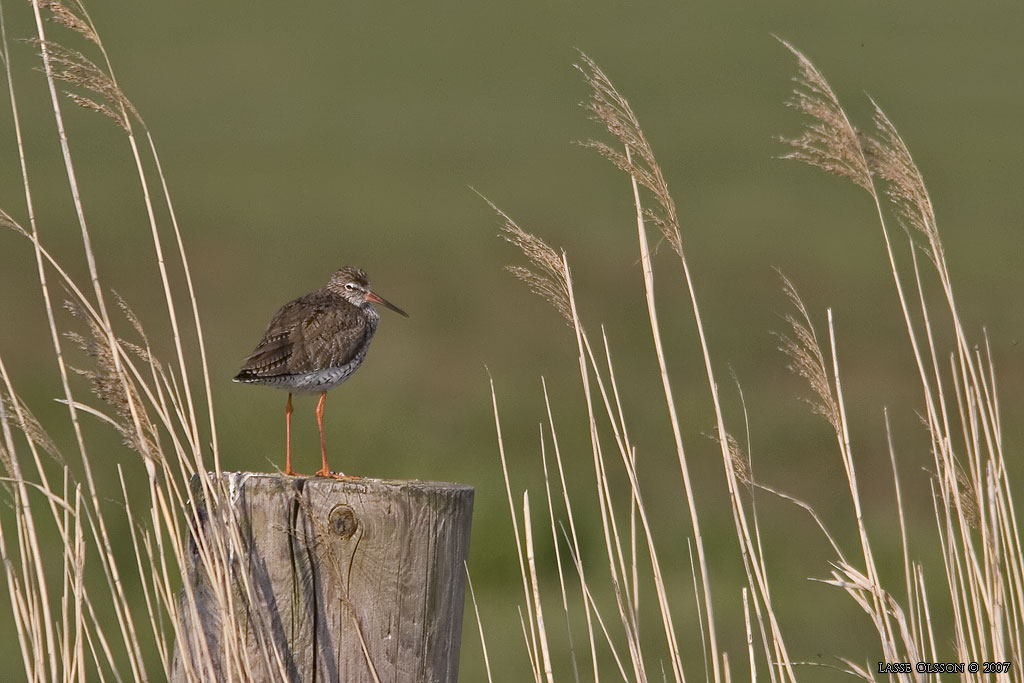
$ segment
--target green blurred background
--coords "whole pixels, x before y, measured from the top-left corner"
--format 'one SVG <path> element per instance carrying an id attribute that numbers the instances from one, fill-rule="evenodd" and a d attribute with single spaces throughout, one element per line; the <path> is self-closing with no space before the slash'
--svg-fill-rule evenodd
<path id="1" fill-rule="evenodd" d="M 913 529 L 921 559 L 932 562 L 927 472 L 932 461 L 917 415 L 921 402 L 877 223 L 867 196 L 846 182 L 774 157 L 785 151 L 774 136 L 799 131 L 799 116 L 784 106 L 796 63 L 771 34 L 793 41 L 822 69 L 855 119 L 866 124 L 868 91 L 899 126 L 929 183 L 967 328 L 977 341 L 986 325 L 999 371 L 1006 451 L 1021 482 L 1024 292 L 1024 137 L 1021 133 L 1024 9 L 1020 2 L 521 3 L 118 3 L 95 0 L 89 4 L 123 88 L 147 122 L 159 147 L 192 264 L 208 343 L 224 469 L 271 471 L 283 466 L 283 393 L 229 382 L 279 304 L 318 287 L 342 264 L 363 266 L 379 292 L 411 313 L 409 321 L 386 312 L 366 366 L 327 402 L 328 441 L 334 467 L 369 476 L 460 481 L 477 487 L 470 566 L 498 679 L 522 680 L 529 675 L 519 625 L 520 584 L 491 415 L 487 368 L 495 380 L 516 496 L 530 486 L 536 517 L 543 507 L 537 428 L 545 413 L 539 377 L 547 377 L 570 476 L 582 506 L 590 506 L 590 454 L 573 339 L 556 314 L 502 269 L 522 257 L 498 237 L 498 220 L 472 187 L 569 256 L 584 317 L 593 332 L 606 325 L 665 565 L 684 651 L 700 677 L 700 654 L 687 555 L 690 530 L 646 319 L 628 179 L 592 152 L 571 143 L 602 133 L 577 104 L 587 95 L 573 64 L 580 48 L 602 66 L 636 110 L 674 192 L 732 431 L 742 433 L 742 411 L 727 374 L 732 368 L 746 392 L 755 471 L 764 481 L 810 501 L 855 558 L 854 529 L 841 466 L 829 428 L 800 402 L 807 389 L 787 372 L 773 335 L 787 309 L 773 266 L 792 277 L 818 321 L 834 306 L 856 455 L 889 581 L 903 585 L 881 409 L 889 405 L 902 472 L 917 513 Z M 742 672 L 742 571 L 725 494 L 701 359 L 677 261 L 666 244 L 655 256 L 662 323 L 711 560 L 722 643 Z M 165 360 L 172 358 L 150 237 L 127 144 L 111 122 L 69 105 L 66 111 L 102 278 L 134 305 Z M 794 659 L 876 661 L 881 652 L 866 620 L 839 590 L 806 580 L 827 575 L 831 553 L 806 516 L 776 500 L 762 499 L 769 566 Z M 14 233 L 0 233 L 0 351 L 23 396 L 66 452 L 74 451 L 57 377 L 29 245 Z M 43 239 L 77 277 L 87 275 L 41 74 L 32 70 L 34 47 L 15 42 L 12 55 Z M 9 106 L 2 105 L 0 143 L 0 208 L 25 218 Z M 143 481 L 139 460 L 100 425 L 89 424 L 87 437 L 100 445 L 110 498 L 116 499 L 115 462 Z M 295 420 L 296 468 L 310 472 L 318 465 L 313 399 L 298 399 Z M 470 612 L 463 630 L 462 681 L 483 680 L 479 642 Z M 605 567 L 596 512 L 583 521 L 590 568 Z M 26 5 L 5 4 L 11 38 L 33 35 Z M 654 621 L 644 626 L 654 671 L 664 649 Z M 542 582 L 553 590 L 557 581 L 550 549 L 541 560 Z M 556 674 L 569 681 L 566 651 L 556 634 Z M 12 663 L 15 642 L 5 617 L 0 649 Z M 560 632 L 557 601 L 545 603 L 552 632 Z M 933 597 L 942 591 L 940 566 L 931 565 Z M 832 680 L 833 672 L 806 669 L 805 680 Z M 606 619 L 615 608 L 605 592 Z"/>

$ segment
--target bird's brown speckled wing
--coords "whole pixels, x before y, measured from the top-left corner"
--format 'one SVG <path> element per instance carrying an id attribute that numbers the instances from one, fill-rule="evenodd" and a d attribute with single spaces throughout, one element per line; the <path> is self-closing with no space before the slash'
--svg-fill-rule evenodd
<path id="1" fill-rule="evenodd" d="M 355 356 L 367 331 L 366 319 L 360 309 L 337 297 L 318 293 L 302 297 L 285 305 L 275 314 L 258 346 L 245 361 L 236 379 L 243 380 L 313 372 L 344 366 Z"/>

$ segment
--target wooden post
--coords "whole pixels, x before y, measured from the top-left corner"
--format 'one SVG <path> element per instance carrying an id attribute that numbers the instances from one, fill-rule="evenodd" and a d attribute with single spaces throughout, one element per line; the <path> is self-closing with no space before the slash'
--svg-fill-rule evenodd
<path id="1" fill-rule="evenodd" d="M 209 570 L 211 551 L 200 552 L 195 538 L 190 539 L 189 585 L 182 590 L 178 642 L 175 649 L 171 683 L 199 680 L 306 683 L 345 683 L 378 682 L 453 683 L 457 680 L 467 558 L 473 499 L 473 487 L 447 483 L 366 479 L 343 480 L 240 473 L 223 475 L 229 515 L 209 510 L 196 477 L 193 481 L 193 503 L 204 534 L 212 524 L 235 525 L 220 537 L 235 536 L 234 549 L 223 552 L 229 572 Z"/>

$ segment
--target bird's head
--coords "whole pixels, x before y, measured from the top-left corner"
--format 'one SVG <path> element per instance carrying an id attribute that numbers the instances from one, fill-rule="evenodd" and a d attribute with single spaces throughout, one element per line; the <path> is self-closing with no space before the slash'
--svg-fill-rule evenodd
<path id="1" fill-rule="evenodd" d="M 327 284 L 327 289 L 333 293 L 345 299 L 355 306 L 362 307 L 372 303 L 378 303 L 406 317 L 408 314 L 371 290 L 367 274 L 359 268 L 350 266 L 342 268 L 334 273 Z"/>

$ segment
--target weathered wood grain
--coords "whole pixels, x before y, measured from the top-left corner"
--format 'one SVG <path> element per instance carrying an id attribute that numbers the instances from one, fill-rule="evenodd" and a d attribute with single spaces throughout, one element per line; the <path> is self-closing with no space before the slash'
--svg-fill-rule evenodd
<path id="1" fill-rule="evenodd" d="M 197 486 L 193 492 L 201 524 L 237 524 L 244 556 L 230 559 L 233 614 L 237 633 L 224 633 L 224 608 L 198 553 L 194 551 L 188 575 L 197 609 L 190 610 L 183 590 L 181 629 L 186 634 L 201 628 L 218 680 L 236 679 L 239 669 L 248 669 L 247 680 L 297 683 L 387 681 L 425 683 L 453 683 L 457 680 L 465 576 L 474 489 L 463 485 L 420 481 L 340 480 L 230 473 L 231 514 L 209 514 Z M 178 646 L 175 653 L 171 683 L 187 681 L 185 657 L 191 657 L 192 671 L 204 671 L 198 648 Z M 246 664 L 239 668 L 224 641 L 239 636 Z M 211 674 L 208 662 L 201 681 Z"/>

